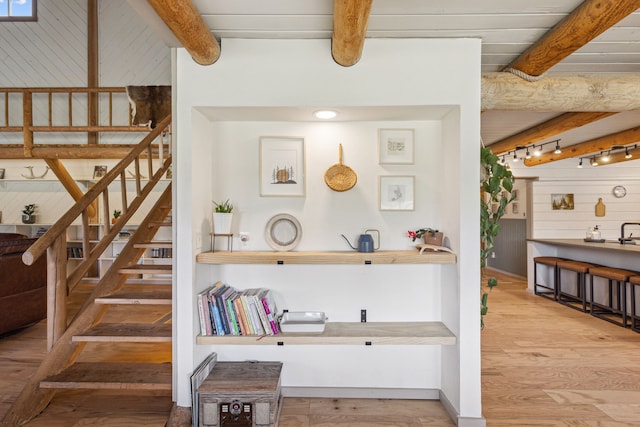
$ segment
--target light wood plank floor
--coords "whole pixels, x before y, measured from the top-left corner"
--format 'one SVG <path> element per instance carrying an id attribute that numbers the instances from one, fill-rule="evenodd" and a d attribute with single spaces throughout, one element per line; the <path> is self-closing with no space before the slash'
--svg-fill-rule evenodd
<path id="1" fill-rule="evenodd" d="M 640 426 L 640 335 L 545 299 L 527 293 L 525 281 L 498 274 L 500 285 L 491 292 L 486 326 L 482 333 L 482 347 L 483 410 L 489 426 L 612 427 Z M 343 399 L 313 399 L 289 398 L 284 401 L 280 422 L 280 427 L 453 426 L 438 402 Z M 115 392 L 83 392 L 71 391 L 58 394 L 52 403 L 42 414 L 26 425 L 39 427 L 78 426 L 164 426 L 171 407 L 171 396 L 160 394 L 123 395 Z M 45 329 L 42 323 L 0 339 L 0 414 L 4 413 L 45 353 Z M 89 359 L 136 359 L 125 346 L 98 346 L 83 356 Z M 159 348 L 158 356 L 161 360 L 171 354 Z M 149 314 L 161 318 L 161 312 Z"/>

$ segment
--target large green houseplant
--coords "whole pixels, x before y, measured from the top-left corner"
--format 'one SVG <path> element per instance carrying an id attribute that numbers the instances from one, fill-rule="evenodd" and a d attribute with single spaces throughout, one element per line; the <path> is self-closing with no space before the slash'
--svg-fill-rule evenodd
<path id="1" fill-rule="evenodd" d="M 499 221 L 505 213 L 507 205 L 515 198 L 512 192 L 514 181 L 513 175 L 509 169 L 501 163 L 498 156 L 494 154 L 487 147 L 481 147 L 481 195 L 480 199 L 481 215 L 481 267 L 483 274 L 483 284 L 484 282 L 484 269 L 494 244 L 494 239 L 500 231 Z M 481 327 L 484 327 L 484 318 L 488 310 L 487 302 L 489 293 L 483 289 L 481 296 Z M 491 277 L 486 281 L 489 291 L 499 283 L 495 277 Z"/>

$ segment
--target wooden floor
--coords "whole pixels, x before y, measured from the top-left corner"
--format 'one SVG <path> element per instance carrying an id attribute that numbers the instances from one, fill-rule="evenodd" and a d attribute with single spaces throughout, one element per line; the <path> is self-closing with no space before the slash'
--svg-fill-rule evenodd
<path id="1" fill-rule="evenodd" d="M 499 286 L 491 292 L 486 326 L 482 333 L 482 352 L 483 410 L 489 426 L 533 426 L 594 427 L 640 426 L 640 335 L 545 299 L 527 293 L 525 281 L 499 275 Z M 282 408 L 279 427 L 312 427 L 453 426 L 439 402 L 342 399 L 314 399 L 286 398 Z M 87 392 L 70 391 L 57 394 L 51 405 L 27 426 L 67 427 L 76 426 L 164 426 L 172 405 L 171 396 L 164 394 L 123 395 L 119 392 Z M 45 327 L 42 323 L 0 339 L 0 415 L 4 414 L 25 380 L 35 368 L 45 353 Z M 125 346 L 97 346 L 82 356 L 88 359 L 136 359 Z M 159 346 L 157 357 L 161 360 L 171 354 Z M 162 319 L 161 312 L 148 314 Z"/>

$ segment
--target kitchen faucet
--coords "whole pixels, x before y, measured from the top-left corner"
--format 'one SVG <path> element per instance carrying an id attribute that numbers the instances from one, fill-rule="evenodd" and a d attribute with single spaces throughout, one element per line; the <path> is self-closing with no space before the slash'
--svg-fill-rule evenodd
<path id="1" fill-rule="evenodd" d="M 640 222 L 626 222 L 621 225 L 621 237 L 617 240 L 619 240 L 620 244 L 631 243 L 633 239 L 632 238 L 632 233 L 628 235 L 630 236 L 626 238 L 625 237 L 625 226 L 628 225 L 636 225 L 640 226 Z"/>

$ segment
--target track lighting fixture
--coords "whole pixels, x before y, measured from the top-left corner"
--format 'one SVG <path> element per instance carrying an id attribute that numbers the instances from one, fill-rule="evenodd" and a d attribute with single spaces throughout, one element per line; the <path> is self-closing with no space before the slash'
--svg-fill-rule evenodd
<path id="1" fill-rule="evenodd" d="M 533 155 L 537 157 L 541 156 L 542 153 L 541 148 L 543 146 L 536 147 L 534 144 L 533 149 Z"/>
<path id="2" fill-rule="evenodd" d="M 531 159 L 531 155 L 529 151 L 529 149 L 527 146 L 525 158 L 527 159 Z"/>
<path id="3" fill-rule="evenodd" d="M 628 147 L 625 147 L 625 158 L 627 159 L 632 158 L 632 154 L 630 153 L 629 152 Z"/>
<path id="4" fill-rule="evenodd" d="M 517 158 L 517 154 L 514 150 L 514 153 L 513 162 L 518 162 L 519 160 L 518 156 Z"/>
<path id="5" fill-rule="evenodd" d="M 600 160 L 603 162 L 608 162 L 610 160 L 609 153 L 610 152 L 608 152 L 603 155 L 602 154 Z"/>
<path id="6" fill-rule="evenodd" d="M 583 166 L 583 160 L 584 159 L 580 158 L 579 163 L 577 167 L 580 168 L 584 167 Z"/>
<path id="7" fill-rule="evenodd" d="M 556 141 L 556 146 L 554 152 L 554 154 L 560 154 L 561 152 L 561 150 L 559 145 L 559 141 L 560 140 Z"/>

